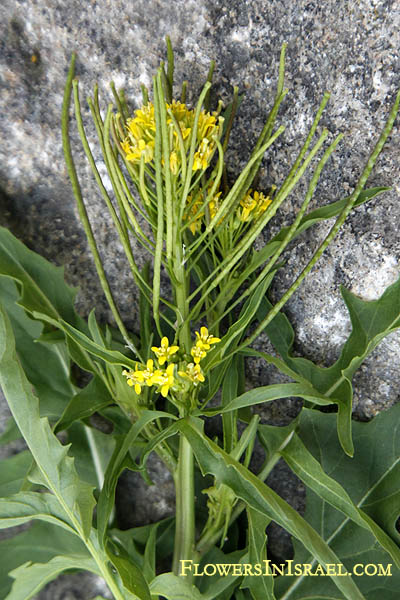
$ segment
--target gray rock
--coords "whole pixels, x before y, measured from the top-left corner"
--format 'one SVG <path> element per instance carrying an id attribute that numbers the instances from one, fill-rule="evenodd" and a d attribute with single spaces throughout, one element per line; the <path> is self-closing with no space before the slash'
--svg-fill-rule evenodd
<path id="1" fill-rule="evenodd" d="M 272 102 L 276 80 L 280 45 L 288 41 L 286 85 L 290 90 L 279 115 L 287 130 L 264 160 L 260 188 L 281 182 L 300 148 L 325 90 L 333 93 L 322 122 L 334 136 L 340 131 L 346 135 L 334 157 L 330 159 L 317 188 L 313 208 L 350 194 L 385 121 L 399 85 L 400 8 L 396 1 L 347 3 L 342 0 L 322 3 L 304 1 L 226 0 L 138 0 L 133 3 L 100 0 L 82 5 L 79 1 L 42 3 L 26 0 L 3 0 L 0 36 L 0 72 L 2 83 L 0 130 L 3 143 L 0 152 L 1 221 L 25 243 L 55 263 L 65 265 L 67 281 L 80 287 L 78 309 L 85 315 L 95 305 L 98 319 L 113 322 L 101 292 L 78 218 L 66 172 L 61 147 L 60 118 L 63 89 L 71 51 L 78 51 L 77 71 L 83 100 L 98 80 L 104 108 L 111 97 L 108 84 L 111 79 L 135 101 L 140 103 L 140 83 L 148 84 L 165 51 L 163 38 L 169 33 L 176 51 L 176 81 L 190 80 L 190 98 L 195 98 L 206 76 L 210 59 L 216 59 L 215 92 L 227 101 L 235 84 L 245 93 L 228 152 L 229 174 L 232 180 L 246 162 Z M 297 334 L 296 351 L 325 365 L 333 363 L 350 329 L 349 320 L 339 289 L 341 283 L 366 300 L 376 298 L 398 277 L 399 239 L 399 123 L 367 184 L 392 186 L 393 190 L 354 211 L 327 253 L 286 307 Z M 134 327 L 137 322 L 137 294 L 130 280 L 125 259 L 74 132 L 73 149 L 88 209 L 110 281 L 127 326 Z M 399 336 L 393 333 L 366 362 L 355 381 L 355 412 L 361 418 L 369 417 L 398 400 L 400 380 L 398 366 Z M 286 252 L 286 266 L 277 278 L 272 293 L 277 300 L 294 279 L 328 230 L 328 223 L 308 232 Z M 38 598 L 87 598 L 99 593 L 69 575 L 50 585 Z M 267 237 L 283 223 L 290 223 L 305 193 L 305 183 L 299 185 L 281 210 Z M 254 360 L 248 364 L 249 386 L 280 380 L 277 373 Z M 295 401 L 268 406 L 263 415 L 268 421 L 283 422 L 297 410 Z M 89 139 L 102 174 L 106 170 L 85 108 Z M 143 521 L 152 521 L 157 509 L 143 495 Z M 134 248 L 140 263 L 145 259 L 140 249 Z"/>

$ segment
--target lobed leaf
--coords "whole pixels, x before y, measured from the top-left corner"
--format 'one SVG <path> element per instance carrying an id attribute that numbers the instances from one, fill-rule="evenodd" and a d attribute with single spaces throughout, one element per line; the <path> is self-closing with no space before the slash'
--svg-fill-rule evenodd
<path id="1" fill-rule="evenodd" d="M 237 496 L 253 509 L 267 516 L 283 527 L 301 542 L 314 557 L 323 565 L 333 563 L 337 564 L 339 560 L 335 553 L 322 538 L 316 530 L 308 523 L 288 504 L 252 473 L 208 439 L 192 424 L 194 420 L 182 419 L 176 425 L 187 438 L 192 447 L 203 474 L 210 473 L 215 477 L 218 483 L 223 483 L 232 489 Z M 364 600 L 364 597 L 350 578 L 331 575 L 332 579 L 339 590 L 343 592 L 347 598 L 354 600 Z"/>
<path id="2" fill-rule="evenodd" d="M 297 383 L 289 383 L 287 384 L 274 384 L 267 386 L 262 386 L 244 393 L 223 406 L 217 408 L 204 411 L 199 410 L 192 413 L 195 416 L 202 414 L 209 416 L 213 416 L 218 414 L 222 414 L 245 407 L 249 407 L 254 405 L 272 401 L 278 399 L 294 396 L 301 397 L 317 404 L 325 405 L 329 404 L 333 401 L 325 397 L 310 385 L 306 385 Z"/>
<path id="3" fill-rule="evenodd" d="M 2 304 L 10 320 L 15 338 L 16 350 L 23 369 L 28 379 L 34 387 L 40 402 L 40 410 L 41 416 L 46 416 L 53 420 L 58 418 L 71 398 L 75 391 L 70 379 L 70 362 L 64 340 L 47 343 L 38 340 L 43 330 L 43 324 L 30 318 L 24 310 L 17 303 L 19 296 L 16 283 L 11 278 L 0 277 L 0 295 Z"/>
<path id="4" fill-rule="evenodd" d="M 160 595 L 168 600 L 205 600 L 205 598 L 195 586 L 184 579 L 175 575 L 172 573 L 164 573 L 158 576 L 150 583 L 150 590 L 152 595 Z"/>
<path id="5" fill-rule="evenodd" d="M 29 448 L 36 463 L 40 477 L 40 482 L 53 492 L 69 517 L 80 530 L 83 536 L 87 538 L 90 532 L 92 519 L 92 514 L 95 503 L 91 486 L 79 480 L 74 467 L 73 460 L 67 456 L 68 447 L 63 447 L 53 433 L 46 418 L 40 418 L 38 401 L 16 357 L 15 344 L 12 328 L 7 315 L 0 308 L 0 383 L 14 418 Z"/>
<path id="6" fill-rule="evenodd" d="M 400 413 L 400 403 L 366 423 L 353 423 L 355 455 L 352 459 L 343 454 L 335 432 L 335 416 L 306 409 L 302 410 L 298 435 L 321 465 L 326 475 L 345 489 L 353 504 L 360 512 L 370 528 L 361 528 L 342 512 L 335 509 L 326 499 L 326 494 L 320 496 L 308 486 L 305 518 L 332 547 L 350 573 L 356 565 L 381 565 L 384 571 L 392 564 L 388 559 L 386 546 L 377 545 L 377 538 L 382 545 L 377 529 L 383 530 L 397 548 L 394 557 L 398 562 L 400 542 L 400 535 L 396 529 L 396 522 L 400 513 L 399 491 L 400 473 L 398 424 Z M 287 575 L 276 580 L 276 591 L 278 600 L 305 600 L 315 596 L 322 599 L 336 597 L 336 591 L 328 578 Z M 385 599 L 396 600 L 400 584 L 400 571 L 393 563 L 390 568 L 391 574 L 352 576 L 367 600 Z M 309 552 L 294 541 L 295 554 L 293 563 L 316 564 Z M 343 598 L 353 598 L 344 594 Z"/>
<path id="7" fill-rule="evenodd" d="M 32 457 L 29 451 L 25 450 L 0 461 L 0 496 L 2 497 L 11 495 L 19 492 L 32 466 Z"/>
<path id="8" fill-rule="evenodd" d="M 48 493 L 31 492 L 25 491 L 4 498 L 0 498 L 0 529 L 17 526 L 35 519 L 46 521 L 55 525 L 62 527 L 72 533 L 76 534 L 76 532 L 71 526 L 67 515 L 53 495 Z"/>
<path id="9" fill-rule="evenodd" d="M 97 575 L 101 574 L 95 562 L 90 556 L 80 555 L 61 555 L 51 559 L 46 563 L 34 563 L 28 562 L 18 567 L 9 573 L 15 580 L 10 591 L 5 600 L 29 600 L 47 584 L 60 574 L 67 570 L 74 569 L 90 571 Z"/>
<path id="10" fill-rule="evenodd" d="M 56 320 L 44 314 L 35 312 L 34 314 L 35 318 L 40 319 L 49 323 L 60 329 L 76 344 L 85 351 L 103 360 L 107 363 L 113 365 L 117 365 L 129 367 L 134 369 L 137 362 L 130 359 L 117 350 L 109 350 L 91 340 L 89 337 L 63 320 L 56 321 Z"/>
<path id="11" fill-rule="evenodd" d="M 248 562 L 250 565 L 261 564 L 267 559 L 266 550 L 267 537 L 265 531 L 270 519 L 265 515 L 249 507 L 247 508 L 248 526 Z M 246 576 L 243 580 L 240 587 L 249 589 L 254 600 L 258 600 L 262 598 L 266 600 L 275 600 L 274 589 L 274 580 L 273 576 Z"/>
<path id="12" fill-rule="evenodd" d="M 105 385 L 99 377 L 95 375 L 86 387 L 73 396 L 65 408 L 54 429 L 55 433 L 67 429 L 73 423 L 78 420 L 86 419 L 96 412 L 101 410 L 111 404 L 113 400 Z"/>
<path id="13" fill-rule="evenodd" d="M 353 456 L 353 447 L 351 438 L 352 378 L 355 372 L 366 358 L 383 338 L 400 326 L 400 278 L 395 283 L 388 287 L 379 299 L 372 301 L 363 301 L 342 287 L 342 294 L 350 315 L 352 326 L 352 332 L 343 347 L 340 357 L 331 367 L 325 368 L 317 366 L 310 360 L 303 358 L 293 357 L 292 350 L 294 339 L 294 332 L 288 320 L 282 313 L 278 313 L 271 323 L 265 329 L 266 333 L 288 367 L 310 383 L 329 402 L 338 404 L 337 428 L 339 438 L 343 448 L 348 455 Z M 260 320 L 272 307 L 268 300 L 264 298 L 263 305 L 258 314 Z"/>
<path id="14" fill-rule="evenodd" d="M 131 427 L 127 434 L 119 439 L 114 452 L 108 464 L 105 474 L 104 483 L 98 501 L 97 509 L 98 535 L 100 543 L 104 545 L 108 521 L 114 505 L 115 492 L 119 476 L 125 468 L 129 468 L 138 470 L 144 467 L 136 466 L 128 456 L 128 452 L 133 448 L 138 437 L 144 428 L 150 423 L 156 419 L 165 417 L 172 418 L 170 414 L 160 411 L 154 411 L 144 410 L 138 420 Z"/>
<path id="15" fill-rule="evenodd" d="M 84 321 L 79 317 L 74 308 L 74 301 L 76 290 L 67 285 L 64 280 L 64 268 L 55 266 L 38 254 L 30 250 L 6 229 L 0 226 L 0 275 L 12 278 L 19 286 L 21 293 L 18 304 L 32 314 L 36 311 L 56 319 L 60 317 L 80 328 L 86 329 Z"/>
<path id="16" fill-rule="evenodd" d="M 344 488 L 334 479 L 326 474 L 319 463 L 307 449 L 298 436 L 294 434 L 289 442 L 280 452 L 283 457 L 289 466 L 300 479 L 323 500 L 341 512 L 348 518 L 361 527 L 371 532 L 375 537 L 377 541 L 392 557 L 399 568 L 400 566 L 400 549 L 386 533 L 371 519 L 366 515 L 354 504 Z M 399 503 L 396 511 L 400 513 L 400 505 Z M 397 493 L 397 502 L 400 497 L 400 493 Z M 396 503 L 395 498 L 390 501 Z"/>
<path id="17" fill-rule="evenodd" d="M 8 573 L 25 563 L 34 557 L 35 561 L 42 563 L 46 563 L 59 554 L 69 554 L 85 556 L 85 547 L 78 537 L 64 529 L 43 521 L 35 521 L 29 529 L 21 532 L 10 539 L 5 539 L 0 542 L 0 554 L 2 560 L 0 574 L 0 598 L 6 598 L 11 588 L 13 582 Z M 21 597 L 25 600 L 25 596 Z"/>

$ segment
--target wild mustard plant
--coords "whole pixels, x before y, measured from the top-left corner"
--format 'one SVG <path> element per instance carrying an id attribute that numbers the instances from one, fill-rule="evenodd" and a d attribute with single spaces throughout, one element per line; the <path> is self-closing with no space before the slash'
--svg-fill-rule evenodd
<path id="1" fill-rule="evenodd" d="M 353 457 L 351 378 L 364 359 L 384 336 L 400 326 L 400 281 L 389 288 L 381 299 L 368 304 L 343 291 L 354 328 L 337 362 L 326 370 L 292 354 L 294 332 L 281 310 L 338 232 L 351 210 L 387 188 L 362 189 L 391 131 L 400 101 L 399 92 L 387 123 L 351 196 L 310 212 L 308 208 L 323 168 L 343 136 L 328 142 L 329 132 L 318 125 L 330 94 L 324 94 L 309 133 L 293 163 L 280 181 L 271 181 L 267 189 L 257 189 L 256 180 L 264 155 L 285 129 L 275 125 L 280 105 L 288 92 L 284 88 L 285 45 L 282 49 L 275 101 L 245 169 L 232 181 L 228 180 L 225 156 L 239 100 L 237 87 L 228 106 L 209 107 L 212 69 L 195 105 L 187 103 L 187 83 L 175 97 L 173 50 L 167 39 L 168 68 L 163 63 L 153 79 L 152 91 L 143 88 L 143 106 L 134 109 L 112 85 L 115 102 L 102 115 L 97 87 L 88 102 L 114 194 L 107 193 L 85 135 L 73 58 L 66 86 L 63 113 L 63 141 L 67 165 L 79 211 L 103 289 L 120 332 L 100 327 L 92 311 L 86 324 L 73 310 L 73 292 L 61 282 L 59 271 L 29 251 L 5 230 L 0 230 L 0 293 L 4 295 L 6 311 L 0 308 L 0 381 L 16 423 L 32 454 L 21 491 L 11 498 L 0 498 L 0 527 L 21 524 L 32 518 L 44 519 L 47 527 L 62 527 L 66 547 L 45 564 L 26 563 L 13 570 L 12 598 L 30 599 L 41 585 L 62 570 L 85 568 L 103 577 L 116 600 L 186 597 L 285 600 L 295 598 L 304 581 L 252 577 L 251 563 L 267 562 L 265 528 L 272 519 L 301 541 L 312 560 L 327 568 L 343 560 L 350 569 L 348 537 L 339 558 L 330 546 L 330 527 L 311 525 L 263 482 L 281 456 L 322 504 L 313 504 L 316 514 L 328 514 L 327 505 L 339 511 L 344 520 L 334 531 L 345 531 L 348 523 L 363 530 L 353 556 L 378 546 L 400 567 L 400 551 L 394 537 L 394 514 L 381 486 L 397 460 L 388 434 L 373 455 L 376 482 L 368 481 L 357 505 L 338 482 L 329 476 L 304 443 L 311 423 L 313 446 L 318 435 L 326 440 L 323 417 L 336 418 L 338 448 L 321 443 L 320 454 L 334 465 L 341 463 L 341 452 Z M 129 332 L 122 320 L 102 263 L 78 181 L 69 141 L 69 108 L 72 89 L 77 125 L 83 147 L 124 249 L 133 279 L 139 290 L 140 321 L 138 332 Z M 149 481 L 145 463 L 151 451 L 157 452 L 174 479 L 176 495 L 175 535 L 169 535 L 166 522 L 151 525 L 146 531 L 120 532 L 114 518 L 114 500 L 119 474 L 126 468 L 138 471 Z M 305 268 L 274 306 L 266 295 L 289 243 L 314 223 L 333 218 L 335 222 Z M 303 203 L 291 223 L 256 250 L 254 243 L 314 161 Z M 253 405 L 291 396 L 304 398 L 305 408 L 287 428 L 262 425 L 250 409 Z M 86 438 L 97 481 L 97 510 L 93 519 L 93 486 L 79 476 L 55 433 L 72 430 L 72 437 Z M 32 321 L 41 331 L 36 347 L 59 368 L 52 377 L 51 396 L 54 392 L 53 377 L 69 399 L 62 411 L 48 413 L 42 395 L 49 381 L 39 379 L 32 348 Z M 258 356 L 279 369 L 294 381 L 244 391 L 244 356 Z M 202 561 L 246 563 L 246 571 L 212 583 L 195 578 L 202 592 L 190 583 L 194 573 L 191 564 Z M 95 411 L 112 424 L 114 440 L 104 471 L 89 418 Z M 329 573 L 335 597 L 335 585 L 347 600 L 361 600 L 365 598 L 352 578 Z M 229 548 L 235 525 L 245 508 L 247 520 L 246 547 Z M 68 370 L 73 362 L 93 375 L 84 391 L 74 387 Z M 211 440 L 203 430 L 205 417 L 221 416 L 221 440 Z M 266 450 L 265 461 L 256 475 L 248 468 L 257 438 Z M 280 357 L 253 350 L 250 345 L 264 331 Z M 172 573 L 155 574 L 156 553 L 172 554 Z M 137 266 L 133 242 L 140 245 L 150 260 L 142 270 Z M 317 406 L 335 404 L 338 415 L 320 415 Z M 195 473 L 198 466 L 204 478 L 195 494 Z M 161 295 L 161 275 L 169 277 L 170 286 Z M 198 511 L 200 492 L 207 496 L 206 507 Z M 21 340 L 21 326 L 29 332 L 27 348 Z M 387 451 L 389 456 L 377 469 L 377 456 Z M 373 432 L 368 439 L 368 451 L 376 438 Z M 29 381 L 20 365 L 28 364 Z M 17 323 L 18 337 L 14 341 L 13 322 Z M 363 463 L 358 473 L 371 472 Z M 372 492 L 374 513 L 368 512 Z M 13 300 L 22 291 L 17 309 Z M 362 448 L 363 433 L 355 437 Z"/>
<path id="2" fill-rule="evenodd" d="M 133 350 L 134 368 L 121 370 L 131 391 L 132 415 L 139 419 L 143 406 L 154 407 L 160 395 L 171 402 L 180 418 L 201 413 L 223 383 L 223 378 L 232 368 L 235 356 L 241 366 L 247 348 L 275 317 L 329 244 L 353 207 L 375 195 L 379 190 L 362 191 L 374 163 L 389 133 L 395 113 L 391 117 L 352 195 L 332 205 L 321 218 L 335 216 L 337 220 L 305 269 L 274 307 L 263 312 L 263 299 L 278 268 L 281 255 L 289 243 L 313 221 L 306 213 L 322 170 L 342 137 L 338 136 L 322 151 L 329 134 L 317 127 L 330 94 L 325 94 L 308 135 L 294 163 L 282 181 L 271 182 L 269 190 L 254 189 L 253 185 L 264 155 L 285 129 L 281 126 L 274 128 L 278 110 L 287 92 L 284 88 L 285 45 L 281 53 L 279 80 L 274 104 L 246 166 L 233 183 L 228 184 L 226 177 L 225 152 L 238 102 L 238 89 L 234 89 L 233 101 L 226 110 L 219 102 L 217 109 L 210 112 L 209 103 L 212 70 L 194 108 L 186 103 L 186 82 L 182 88 L 180 99 L 174 97 L 174 68 L 172 48 L 168 39 L 168 70 L 162 65 L 153 79 L 152 93 L 143 88 L 143 105 L 132 112 L 124 96 L 113 89 L 115 105 L 109 105 L 104 121 L 100 112 L 97 89 L 89 103 L 116 199 L 117 210 L 104 188 L 86 140 L 81 117 L 77 81 L 73 80 L 76 119 L 85 150 L 126 252 L 133 277 L 139 288 L 143 303 L 151 313 L 158 334 L 152 335 L 149 325 L 137 348 L 123 325 L 106 283 L 105 290 L 127 346 Z M 182 434 L 176 459 L 166 441 L 159 442 L 174 476 L 177 502 L 176 527 L 173 571 L 178 574 L 179 561 L 193 558 L 196 551 L 193 470 L 194 466 L 192 447 Z M 321 150 L 322 154 L 310 178 L 306 196 L 292 224 L 256 251 L 253 244 Z M 210 518 L 197 544 L 204 552 L 204 542 L 226 533 L 234 502 L 224 486 L 214 486 L 209 494 Z M 147 251 L 152 261 L 152 275 L 139 272 L 131 245 L 132 236 Z M 229 423 L 224 419 L 225 450 L 232 451 L 238 445 L 235 412 Z M 169 276 L 173 295 L 168 299 L 160 294 L 161 272 Z M 237 458 L 254 444 L 256 428 L 250 422 L 247 446 L 240 448 Z M 92 250 L 99 256 L 88 223 L 84 220 Z M 143 434 L 151 439 L 160 424 L 156 424 Z M 144 406 L 137 401 L 145 389 L 147 394 Z M 104 271 L 97 261 L 101 282 L 106 282 Z M 196 324 L 201 326 L 193 343 L 193 331 Z M 83 205 L 79 190 L 76 194 L 82 213 Z M 147 222 L 151 236 L 139 224 Z M 256 320 L 259 324 L 248 334 L 249 327 Z M 70 164 L 72 179 L 77 186 Z"/>

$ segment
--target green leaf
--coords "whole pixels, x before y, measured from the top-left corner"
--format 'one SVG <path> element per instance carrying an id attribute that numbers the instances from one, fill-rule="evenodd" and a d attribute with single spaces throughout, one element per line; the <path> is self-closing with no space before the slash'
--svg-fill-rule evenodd
<path id="1" fill-rule="evenodd" d="M 202 576 L 200 580 L 199 588 L 205 600 L 230 600 L 234 589 L 239 585 L 242 579 L 243 575 L 234 575 L 230 572 L 226 575 L 219 574 L 218 570 L 215 575 Z M 239 550 L 226 554 L 220 549 L 214 546 L 201 558 L 200 570 L 207 564 L 221 565 L 240 564 L 249 563 L 249 557 L 247 552 L 243 554 L 243 550 Z M 221 567 L 221 569 L 226 569 L 226 567 Z"/>
<path id="2" fill-rule="evenodd" d="M 261 564 L 267 559 L 266 550 L 266 545 L 267 539 L 265 531 L 270 519 L 265 515 L 249 507 L 247 508 L 248 524 L 248 542 L 249 554 L 248 562 L 250 565 Z M 252 576 L 246 576 L 241 584 L 241 588 L 248 588 L 254 600 L 258 600 L 262 598 L 266 600 L 276 600 L 273 592 L 274 584 L 273 576 Z"/>
<path id="3" fill-rule="evenodd" d="M 275 384 L 267 386 L 262 386 L 249 391 L 236 398 L 224 406 L 204 411 L 199 410 L 193 413 L 195 416 L 203 414 L 209 416 L 213 416 L 219 414 L 223 414 L 241 408 L 252 406 L 258 404 L 272 401 L 281 398 L 294 396 L 301 397 L 317 404 L 325 405 L 333 402 L 327 399 L 310 385 L 293 383 L 287 384 Z"/>
<path id="4" fill-rule="evenodd" d="M 151 528 L 149 536 L 145 547 L 143 567 L 143 573 L 146 580 L 148 582 L 152 581 L 156 575 L 156 549 L 157 531 L 158 523 L 156 523 L 154 527 Z"/>
<path id="5" fill-rule="evenodd" d="M 348 204 L 350 197 L 346 197 L 338 201 L 333 202 L 318 208 L 305 215 L 301 220 L 294 236 L 293 239 L 313 225 L 324 220 L 338 216 Z M 376 187 L 363 190 L 359 195 L 353 206 L 355 208 L 381 194 L 391 189 L 387 187 Z M 274 236 L 266 246 L 272 245 L 276 245 L 284 240 L 290 228 L 291 227 L 283 227 L 276 236 Z"/>
<path id="6" fill-rule="evenodd" d="M 297 419 L 294 419 L 289 425 L 285 426 L 258 425 L 258 433 L 260 441 L 267 453 L 269 460 L 288 444 L 293 435 L 293 432 L 297 425 Z"/>
<path id="7" fill-rule="evenodd" d="M 370 518 L 369 527 L 374 528 L 373 519 L 391 538 L 400 547 L 400 535 L 396 529 L 396 521 L 400 513 L 399 489 L 400 475 L 400 441 L 397 433 L 400 414 L 400 403 L 366 423 L 353 423 L 355 455 L 352 459 L 343 454 L 335 432 L 335 415 L 304 409 L 301 414 L 299 437 L 320 463 L 325 473 L 345 489 L 354 505 Z M 366 529 L 362 529 L 308 487 L 305 519 L 327 540 L 350 573 L 357 564 L 364 566 L 372 564 L 381 565 L 384 571 L 391 563 L 385 550 L 378 545 L 374 536 Z M 305 600 L 315 596 L 322 599 L 336 597 L 334 588 L 328 578 L 303 576 L 297 577 L 287 575 L 276 580 L 276 595 L 279 600 Z M 391 575 L 352 576 L 367 600 L 397 600 L 400 587 L 400 570 L 392 564 Z M 295 553 L 293 564 L 315 564 L 309 553 L 294 541 Z"/>
<path id="8" fill-rule="evenodd" d="M 234 356 L 230 363 L 223 381 L 221 399 L 222 406 L 229 404 L 237 395 L 238 391 L 239 377 L 238 368 L 239 356 Z M 237 441 L 236 415 L 234 411 L 222 414 L 224 450 L 229 453 L 231 452 Z"/>
<path id="9" fill-rule="evenodd" d="M 70 379 L 70 363 L 64 340 L 51 344 L 38 341 L 43 329 L 43 324 L 30 318 L 22 308 L 16 303 L 19 296 L 15 282 L 8 278 L 0 277 L 0 296 L 2 304 L 10 320 L 14 333 L 17 353 L 26 376 L 34 387 L 40 402 L 40 412 L 42 416 L 47 416 L 52 419 L 58 418 L 74 393 L 74 389 Z"/>
<path id="10" fill-rule="evenodd" d="M 199 591 L 196 587 L 181 577 L 176 576 L 172 573 L 163 573 L 155 578 L 150 585 L 150 591 L 152 595 L 160 595 L 168 600 L 204 600 L 204 596 Z"/>
<path id="11" fill-rule="evenodd" d="M 209 473 L 215 476 L 218 483 L 226 485 L 232 489 L 238 498 L 242 499 L 249 506 L 273 520 L 302 542 L 309 552 L 323 565 L 340 562 L 336 555 L 314 528 L 309 525 L 297 512 L 251 472 L 208 439 L 186 419 L 182 419 L 176 425 L 188 439 L 192 447 L 203 474 Z M 348 577 L 332 576 L 335 585 L 349 598 L 353 600 L 363 600 L 364 598 L 353 581 Z"/>
<path id="12" fill-rule="evenodd" d="M 173 517 L 169 517 L 158 522 L 132 528 L 128 530 L 121 531 L 117 529 L 113 529 L 109 531 L 110 536 L 113 540 L 117 539 L 125 550 L 131 555 L 133 560 L 138 563 L 138 554 L 137 546 L 145 548 L 148 540 L 154 528 L 157 532 L 156 538 L 156 552 L 158 559 L 164 559 L 172 554 L 173 550 L 174 527 L 175 523 Z M 143 557 L 141 554 L 140 559 L 143 563 Z"/>
<path id="13" fill-rule="evenodd" d="M 5 445 L 16 440 L 21 439 L 21 434 L 12 416 L 10 416 L 6 423 L 5 429 L 0 436 L 0 445 Z"/>
<path id="14" fill-rule="evenodd" d="M 70 569 L 76 569 L 90 571 L 100 576 L 100 573 L 95 562 L 90 556 L 80 555 L 65 555 L 53 557 L 48 563 L 32 563 L 28 562 L 10 572 L 9 575 L 15 579 L 10 592 L 7 596 L 5 600 L 29 600 L 47 584 L 54 579 L 61 573 Z"/>
<path id="15" fill-rule="evenodd" d="M 35 311 L 45 314 L 55 319 L 62 318 L 80 328 L 86 329 L 84 322 L 77 314 L 74 308 L 74 301 L 76 290 L 67 285 L 64 280 L 64 269 L 53 265 L 42 257 L 29 249 L 6 229 L 1 226 L 0 231 L 0 275 L 10 277 L 16 281 L 21 291 L 21 296 L 18 303 L 31 314 Z"/>
<path id="16" fill-rule="evenodd" d="M 10 539 L 5 539 L 0 542 L 1 570 L 0 571 L 0 598 L 6 598 L 11 586 L 12 580 L 7 574 L 12 570 L 25 563 L 33 558 L 38 562 L 45 563 L 54 557 L 60 554 L 74 554 L 85 555 L 85 547 L 78 537 L 61 528 L 42 521 L 38 521 L 33 523 L 29 529 L 19 533 Z M 25 600 L 25 596 L 21 597 Z"/>
<path id="17" fill-rule="evenodd" d="M 171 418 L 170 414 L 160 411 L 154 411 L 144 410 L 137 422 L 132 425 L 128 433 L 120 439 L 110 460 L 106 470 L 104 482 L 98 501 L 97 510 L 97 518 L 98 536 L 100 544 L 104 544 L 108 522 L 114 503 L 115 491 L 119 476 L 125 468 L 132 468 L 138 470 L 143 467 L 134 465 L 129 457 L 126 463 L 127 454 L 134 446 L 135 442 L 143 429 L 150 423 L 158 418 Z"/>
<path id="18" fill-rule="evenodd" d="M 140 569 L 131 561 L 127 558 L 123 556 L 117 556 L 107 548 L 107 553 L 112 563 L 117 570 L 123 584 L 124 590 L 130 592 L 133 596 L 134 600 L 151 600 L 149 588 Z"/>
<path id="19" fill-rule="evenodd" d="M 278 314 L 266 328 L 266 333 L 286 364 L 293 370 L 309 381 L 314 388 L 333 403 L 337 403 L 339 409 L 337 419 L 338 435 L 343 448 L 348 455 L 353 456 L 353 447 L 351 437 L 352 379 L 355 372 L 366 358 L 383 338 L 400 326 L 400 279 L 387 288 L 381 297 L 373 301 L 364 301 L 342 288 L 342 294 L 349 311 L 352 324 L 352 332 L 343 347 L 339 358 L 330 368 L 323 368 L 316 365 L 311 361 L 303 358 L 296 358 L 292 356 L 292 348 L 294 340 L 294 333 L 287 319 L 282 313 Z M 265 298 L 262 311 L 257 314 L 260 319 L 273 307 Z"/>
<path id="20" fill-rule="evenodd" d="M 0 529 L 3 529 L 20 525 L 34 519 L 42 520 L 62 527 L 73 533 L 77 534 L 70 525 L 66 514 L 62 509 L 54 496 L 48 493 L 30 492 L 25 491 L 10 496 L 6 498 L 0 498 Z"/>
<path id="21" fill-rule="evenodd" d="M 19 491 L 20 491 L 22 485 L 25 481 L 28 473 L 32 465 L 32 457 L 29 451 L 24 451 L 0 461 L 0 497 L 9 496 Z"/>
<path id="22" fill-rule="evenodd" d="M 86 419 L 96 412 L 101 410 L 113 402 L 111 395 L 105 385 L 99 377 L 95 375 L 86 387 L 73 396 L 64 411 L 56 425 L 54 431 L 57 433 L 70 427 L 72 423 L 78 420 Z"/>
<path id="23" fill-rule="evenodd" d="M 400 549 L 387 534 L 355 505 L 343 487 L 336 481 L 325 473 L 320 464 L 307 449 L 297 435 L 294 435 L 289 442 L 280 452 L 283 457 L 289 466 L 302 481 L 322 499 L 341 512 L 359 526 L 366 529 L 372 533 L 380 544 L 390 553 L 399 568 L 400 566 Z M 400 491 L 395 499 L 390 501 L 394 503 L 400 499 Z M 400 513 L 400 503 L 397 509 Z"/>
<path id="24" fill-rule="evenodd" d="M 109 350 L 94 342 L 86 335 L 63 320 L 58 321 L 44 314 L 35 312 L 34 317 L 42 320 L 53 325 L 55 327 L 59 328 L 67 334 L 71 340 L 77 344 L 80 348 L 112 365 L 117 365 L 129 367 L 134 369 L 138 362 L 130 359 L 118 351 L 113 350 Z"/>
<path id="25" fill-rule="evenodd" d="M 104 474 L 115 447 L 115 440 L 114 435 L 104 433 L 93 427 L 88 426 L 80 422 L 75 422 L 68 430 L 68 442 L 70 446 L 69 454 L 74 458 L 75 468 L 80 478 L 100 490 L 104 481 Z"/>
<path id="26" fill-rule="evenodd" d="M 40 418 L 38 401 L 16 357 L 13 332 L 9 321 L 4 311 L 0 309 L 0 383 L 14 418 L 35 460 L 40 476 L 38 480 L 54 493 L 61 505 L 82 535 L 87 538 L 91 528 L 92 514 L 95 503 L 91 486 L 79 480 L 73 464 L 73 459 L 67 456 L 68 448 L 62 446 L 53 433 L 46 418 Z"/>

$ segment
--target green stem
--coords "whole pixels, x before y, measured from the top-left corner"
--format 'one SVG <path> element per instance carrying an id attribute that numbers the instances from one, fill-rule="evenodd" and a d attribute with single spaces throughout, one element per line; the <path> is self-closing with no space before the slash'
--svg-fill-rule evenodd
<path id="1" fill-rule="evenodd" d="M 192 560 L 194 551 L 195 524 L 194 505 L 194 462 L 192 449 L 189 443 L 183 435 L 180 436 L 178 467 L 175 473 L 176 505 L 176 522 L 174 551 L 172 568 L 175 574 L 179 576 L 181 560 Z"/>
<path id="2" fill-rule="evenodd" d="M 87 540 L 85 544 L 99 568 L 101 574 L 113 596 L 114 600 L 126 600 L 126 598 L 119 588 L 112 574 L 108 565 L 99 555 L 94 545 L 91 540 Z"/>
<path id="3" fill-rule="evenodd" d="M 193 452 L 190 444 L 181 433 L 179 445 L 178 465 L 174 476 L 176 495 L 176 516 L 175 541 L 173 559 L 173 571 L 177 576 L 180 571 L 180 561 L 193 559 L 195 536 L 195 515 L 194 508 L 195 504 L 194 489 L 194 461 Z M 184 268 L 182 240 L 178 239 L 174 246 L 173 263 L 173 272 L 175 283 L 176 304 L 178 309 L 178 338 L 179 344 L 188 354 L 191 344 L 190 321 L 188 317 L 189 307 L 187 297 L 188 286 L 187 281 L 187 275 Z M 179 415 L 183 418 L 189 409 L 185 403 L 185 397 Z"/>
<path id="4" fill-rule="evenodd" d="M 204 554 L 213 546 L 218 542 L 221 537 L 223 526 L 219 525 L 206 531 L 200 538 L 196 546 L 196 552 L 195 561 L 198 562 L 200 556 Z M 260 471 L 257 476 L 261 481 L 265 481 L 281 457 L 281 452 L 287 445 L 293 436 L 293 432 L 290 432 L 275 453 L 270 457 L 266 459 Z M 232 511 L 231 517 L 229 521 L 229 527 L 232 525 L 246 507 L 246 503 L 243 501 L 239 501 Z"/>

